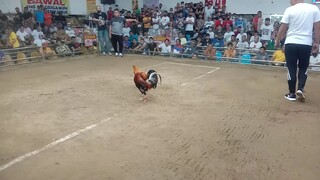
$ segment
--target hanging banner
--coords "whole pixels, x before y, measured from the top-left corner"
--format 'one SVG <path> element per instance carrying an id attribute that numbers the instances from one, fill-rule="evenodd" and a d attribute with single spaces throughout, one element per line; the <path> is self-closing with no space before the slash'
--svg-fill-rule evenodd
<path id="1" fill-rule="evenodd" d="M 21 2 L 22 8 L 27 7 L 31 12 L 35 12 L 36 11 L 38 6 L 41 5 L 43 5 L 48 11 L 49 12 L 53 14 L 56 14 L 60 12 L 65 15 L 68 14 L 69 10 L 69 0 L 21 0 Z"/>
<path id="2" fill-rule="evenodd" d="M 96 12 L 96 0 L 86 0 L 87 8 L 87 14 L 88 14 Z"/>

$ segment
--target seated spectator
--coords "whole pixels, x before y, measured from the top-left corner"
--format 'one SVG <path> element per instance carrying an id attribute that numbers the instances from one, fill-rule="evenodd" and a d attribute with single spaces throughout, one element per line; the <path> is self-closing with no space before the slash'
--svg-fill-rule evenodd
<path id="1" fill-rule="evenodd" d="M 186 46 L 183 51 L 183 57 L 185 57 L 195 59 L 197 58 L 197 52 L 196 41 L 194 40 L 192 41 L 190 46 Z"/>
<path id="2" fill-rule="evenodd" d="M 258 37 L 255 37 L 254 40 L 254 42 L 251 42 L 250 45 L 250 49 L 257 50 L 258 50 L 262 47 L 262 43 L 260 42 Z"/>
<path id="3" fill-rule="evenodd" d="M 202 46 L 202 44 L 203 40 L 201 35 L 199 35 L 196 40 L 196 46 L 198 47 Z"/>
<path id="4" fill-rule="evenodd" d="M 182 40 L 178 39 L 177 38 L 176 43 L 173 47 L 173 54 L 181 54 L 183 49 L 183 46 L 181 45 L 181 41 Z"/>
<path id="5" fill-rule="evenodd" d="M 139 37 L 139 36 L 134 34 L 132 30 L 131 32 L 130 30 L 129 35 L 130 33 L 129 40 L 131 42 L 134 40 L 132 39 L 136 39 L 136 41 Z"/>
<path id="6" fill-rule="evenodd" d="M 48 46 L 48 42 L 45 42 L 42 44 L 43 48 L 40 48 L 39 51 L 41 55 L 45 56 L 45 58 L 52 58 L 50 57 L 56 58 L 56 54 L 55 51 L 54 51 L 49 47 Z"/>
<path id="7" fill-rule="evenodd" d="M 214 33 L 217 34 L 222 34 L 223 36 L 224 32 L 221 25 L 217 25 L 219 26 L 216 26 L 216 29 Z"/>
<path id="8" fill-rule="evenodd" d="M 260 41 L 260 39 L 259 32 L 257 31 L 255 31 L 253 35 L 253 36 L 250 37 L 250 41 L 248 42 L 252 43 L 250 42 L 254 42 L 254 38 L 258 37 L 258 41 Z"/>
<path id="9" fill-rule="evenodd" d="M 258 52 L 256 56 L 255 55 L 253 59 L 255 60 L 259 60 L 253 63 L 257 64 L 267 64 L 267 62 L 262 62 L 265 61 L 269 61 L 269 57 L 266 51 L 266 48 L 262 46 L 261 48 L 260 46 L 260 51 Z"/>
<path id="10" fill-rule="evenodd" d="M 180 32 L 179 34 L 179 38 L 181 42 L 181 45 L 185 45 L 187 42 L 187 38 L 186 40 L 185 35 Z"/>
<path id="11" fill-rule="evenodd" d="M 203 29 L 205 24 L 205 20 L 203 19 L 203 15 L 201 14 L 199 14 L 199 19 L 196 20 L 196 28 L 201 29 Z"/>
<path id="12" fill-rule="evenodd" d="M 244 28 L 240 28 L 240 32 L 237 34 L 236 38 L 239 42 L 241 38 L 244 34 L 247 38 L 247 34 L 244 32 Z"/>
<path id="13" fill-rule="evenodd" d="M 63 29 L 66 24 L 66 17 L 64 16 L 63 15 L 61 11 L 59 11 L 58 16 L 55 16 L 54 19 L 55 23 L 57 23 L 61 24 L 61 28 Z"/>
<path id="14" fill-rule="evenodd" d="M 41 38 L 40 37 L 40 36 L 44 36 L 44 32 L 43 34 L 41 26 L 37 26 L 37 28 L 32 31 L 32 35 L 34 40 L 37 39 Z"/>
<path id="15" fill-rule="evenodd" d="M 131 43 L 130 46 L 130 48 L 131 52 L 135 52 L 135 49 L 136 51 L 139 46 L 140 45 L 135 38 L 134 38 Z"/>
<path id="16" fill-rule="evenodd" d="M 131 42 L 130 44 L 130 42 L 128 36 L 126 36 L 124 37 L 123 46 L 124 50 L 129 50 Z"/>
<path id="17" fill-rule="evenodd" d="M 286 63 L 285 50 L 285 46 L 283 45 L 284 46 L 280 49 L 279 49 L 276 51 L 275 52 L 271 58 L 270 61 L 278 62 L 279 63 L 275 63 L 273 64 L 277 66 L 284 65 L 285 61 Z"/>
<path id="18" fill-rule="evenodd" d="M 20 44 L 16 34 L 11 27 L 10 27 L 6 29 L 6 34 L 8 38 L 7 43 L 9 48 L 19 48 L 20 46 Z"/>
<path id="19" fill-rule="evenodd" d="M 145 41 L 144 37 L 140 37 L 139 40 L 139 46 L 134 50 L 138 50 L 136 51 L 140 53 L 142 52 L 142 54 L 146 54 L 146 50 L 147 44 L 146 39 Z"/>
<path id="20" fill-rule="evenodd" d="M 21 46 L 26 46 L 25 39 L 25 37 L 29 36 L 27 32 L 25 30 L 23 25 L 21 25 L 19 29 L 16 33 L 18 40 Z"/>
<path id="21" fill-rule="evenodd" d="M 209 17 L 207 17 L 207 21 L 205 21 L 204 27 L 206 28 L 213 27 L 214 23 L 214 22 L 211 16 Z"/>
<path id="22" fill-rule="evenodd" d="M 125 23 L 125 27 L 123 28 L 122 33 L 124 37 L 127 36 L 128 36 L 129 38 L 131 29 L 132 28 L 128 27 L 127 23 Z"/>
<path id="23" fill-rule="evenodd" d="M 57 44 L 57 41 L 61 39 L 59 38 L 57 32 L 54 32 L 50 37 L 49 39 L 51 44 Z"/>
<path id="24" fill-rule="evenodd" d="M 38 39 L 34 39 L 34 40 L 33 44 L 37 46 L 38 47 L 42 47 L 44 43 L 46 43 L 48 42 L 44 39 L 44 35 L 40 35 Z"/>
<path id="25" fill-rule="evenodd" d="M 61 24 L 60 24 L 56 27 L 58 28 L 57 33 L 58 36 L 62 42 L 65 42 L 67 40 L 67 36 L 65 31 L 63 29 Z"/>
<path id="26" fill-rule="evenodd" d="M 212 40 L 210 39 L 210 35 L 207 33 L 205 37 L 206 38 L 202 40 L 202 42 L 201 46 L 209 46 L 207 45 L 212 44 Z"/>
<path id="27" fill-rule="evenodd" d="M 234 48 L 232 43 L 230 41 L 227 46 L 227 48 L 224 52 L 224 55 L 222 56 L 229 58 L 235 58 L 236 56 L 236 52 L 235 48 Z"/>
<path id="28" fill-rule="evenodd" d="M 193 36 L 192 38 L 191 36 L 191 40 L 196 40 L 197 38 L 200 34 L 198 27 L 197 29 L 196 27 L 194 35 Z"/>
<path id="29" fill-rule="evenodd" d="M 46 38 L 50 37 L 51 33 L 49 27 L 46 25 L 44 25 L 43 33 L 45 37 L 48 37 Z"/>
<path id="30" fill-rule="evenodd" d="M 69 22 L 66 27 L 65 34 L 67 34 L 69 38 L 74 37 L 75 37 L 75 31 L 74 31 L 72 27 L 71 29 L 71 25 Z"/>
<path id="31" fill-rule="evenodd" d="M 231 31 L 231 27 L 229 27 L 231 26 L 227 27 L 227 30 L 224 34 L 224 41 L 227 43 L 231 42 L 231 39 L 232 35 L 235 35 L 233 31 Z"/>
<path id="32" fill-rule="evenodd" d="M 231 36 L 231 41 L 230 41 L 233 45 L 235 48 L 237 44 L 236 36 L 234 35 Z"/>
<path id="33" fill-rule="evenodd" d="M 63 56 L 67 56 L 72 55 L 72 52 L 68 46 L 62 42 L 63 41 L 59 39 L 57 42 L 57 44 L 56 49 L 55 49 L 58 55 Z"/>
<path id="34" fill-rule="evenodd" d="M 210 39 L 213 39 L 215 37 L 215 33 L 213 32 L 213 28 L 211 27 L 209 27 L 207 33 L 208 34 L 210 35 Z"/>
<path id="35" fill-rule="evenodd" d="M 149 42 L 147 46 L 147 51 L 149 55 L 151 55 L 149 54 L 155 55 L 155 50 L 156 52 L 157 45 L 154 41 L 153 37 L 150 37 L 149 40 Z"/>
<path id="36" fill-rule="evenodd" d="M 209 44 L 205 50 L 205 56 L 207 59 L 211 59 L 211 60 L 215 59 L 216 55 L 216 49 L 213 49 L 215 48 L 211 45 L 213 44 Z"/>
<path id="37" fill-rule="evenodd" d="M 169 55 L 171 52 L 171 47 L 170 42 L 167 38 L 163 43 L 158 46 L 158 50 L 161 54 L 162 55 Z"/>
<path id="38" fill-rule="evenodd" d="M 243 35 L 242 34 L 241 41 L 238 42 L 236 47 L 240 49 L 248 49 L 249 47 L 249 43 L 247 41 L 247 36 Z"/>
<path id="39" fill-rule="evenodd" d="M 76 42 L 76 38 L 75 37 L 71 37 L 71 40 L 69 44 L 68 45 L 69 49 L 73 52 L 73 55 L 79 55 L 81 50 L 81 46 L 80 44 Z"/>
<path id="40" fill-rule="evenodd" d="M 221 34 L 217 34 L 216 33 L 215 38 L 212 39 L 212 45 L 215 47 L 224 47 L 223 35 L 220 33 Z"/>

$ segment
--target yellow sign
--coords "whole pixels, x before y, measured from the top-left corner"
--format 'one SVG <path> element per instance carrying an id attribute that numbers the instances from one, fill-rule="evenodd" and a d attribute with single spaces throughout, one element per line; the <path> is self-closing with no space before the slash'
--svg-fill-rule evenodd
<path id="1" fill-rule="evenodd" d="M 51 14 L 56 14 L 60 12 L 62 12 L 62 14 L 68 14 L 69 10 L 69 0 L 21 0 L 21 2 L 22 8 L 27 7 L 30 11 L 35 12 L 38 8 L 38 6 L 43 5 L 44 8 L 48 10 L 48 12 L 53 13 Z"/>
<path id="2" fill-rule="evenodd" d="M 87 6 L 87 12 L 88 14 L 93 13 L 96 11 L 96 0 L 86 0 Z"/>

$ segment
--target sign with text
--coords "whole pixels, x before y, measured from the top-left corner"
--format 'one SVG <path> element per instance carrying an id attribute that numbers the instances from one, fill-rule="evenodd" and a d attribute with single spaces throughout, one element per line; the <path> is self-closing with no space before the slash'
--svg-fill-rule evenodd
<path id="1" fill-rule="evenodd" d="M 38 6 L 43 5 L 43 7 L 47 9 L 48 11 L 49 12 L 53 14 L 58 14 L 56 13 L 62 12 L 62 14 L 68 14 L 69 10 L 69 0 L 21 0 L 21 2 L 22 8 L 27 7 L 31 12 L 35 12 L 36 11 Z"/>

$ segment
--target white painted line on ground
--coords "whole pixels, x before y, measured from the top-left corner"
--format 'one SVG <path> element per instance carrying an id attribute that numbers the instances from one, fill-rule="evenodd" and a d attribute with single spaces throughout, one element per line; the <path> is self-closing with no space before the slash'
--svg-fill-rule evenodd
<path id="1" fill-rule="evenodd" d="M 182 84 L 181 83 L 181 87 L 188 85 L 189 83 L 202 78 L 210 74 L 211 74 L 216 71 L 220 69 L 221 68 L 217 68 L 217 66 L 215 69 L 208 72 L 207 73 L 197 77 L 193 78 L 193 79 Z"/>
<path id="2" fill-rule="evenodd" d="M 33 151 L 17 158 L 4 165 L 0 166 L 0 171 L 2 171 L 10 167 L 15 164 L 20 162 L 30 157 L 38 154 L 61 143 L 79 135 L 80 134 L 90 130 L 96 127 L 97 126 L 107 122 L 111 120 L 114 117 L 109 117 L 109 118 L 102 120 L 99 122 L 95 124 L 90 125 L 84 128 L 70 134 L 51 143 L 39 149 Z M 117 116 L 117 114 L 112 115 L 115 116 Z"/>
<path id="3" fill-rule="evenodd" d="M 180 65 L 193 67 L 206 68 L 217 69 L 218 67 L 209 66 L 199 65 L 195 65 L 183 63 L 168 62 L 165 62 L 165 64 L 171 64 Z"/>

